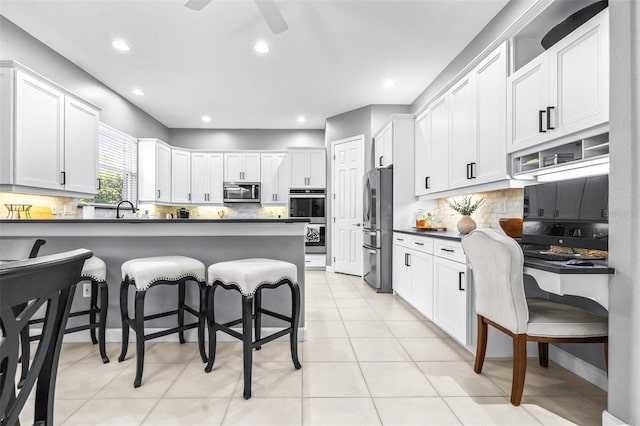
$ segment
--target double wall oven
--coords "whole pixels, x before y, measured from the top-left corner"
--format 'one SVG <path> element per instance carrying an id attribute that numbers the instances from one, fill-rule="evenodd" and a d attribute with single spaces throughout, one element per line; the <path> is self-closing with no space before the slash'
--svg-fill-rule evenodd
<path id="1" fill-rule="evenodd" d="M 310 223 L 306 226 L 305 249 L 306 253 L 322 254 L 326 252 L 326 194 L 324 189 L 291 189 L 289 195 L 289 216 L 299 218 L 310 218 Z"/>

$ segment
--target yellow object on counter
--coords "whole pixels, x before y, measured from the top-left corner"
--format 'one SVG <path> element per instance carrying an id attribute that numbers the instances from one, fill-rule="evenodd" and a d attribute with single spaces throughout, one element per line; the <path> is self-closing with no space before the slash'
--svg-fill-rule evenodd
<path id="1" fill-rule="evenodd" d="M 30 210 L 30 215 L 31 219 L 49 219 L 53 218 L 53 216 L 50 207 L 42 206 L 33 206 Z"/>

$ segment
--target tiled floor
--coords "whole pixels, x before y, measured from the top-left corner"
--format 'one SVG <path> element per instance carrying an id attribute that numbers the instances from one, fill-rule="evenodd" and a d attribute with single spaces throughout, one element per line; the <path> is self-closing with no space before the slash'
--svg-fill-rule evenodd
<path id="1" fill-rule="evenodd" d="M 510 406 L 511 364 L 509 360 L 487 360 L 482 376 L 472 371 L 472 356 L 399 298 L 391 295 L 378 295 L 359 278 L 321 272 L 306 272 L 307 341 L 301 344 L 302 371 L 293 369 L 287 342 L 272 342 L 254 354 L 253 397 L 248 401 L 242 400 L 242 359 L 240 343 L 219 343 L 214 371 L 205 374 L 195 344 L 149 343 L 147 349 L 143 385 L 136 390 L 132 386 L 135 365 L 132 347 L 125 362 L 117 363 L 119 344 L 107 345 L 111 363 L 102 365 L 95 346 L 88 344 L 64 344 L 59 372 L 55 423 L 66 425 L 288 425 L 450 425 L 600 424 L 601 412 L 606 406 L 606 393 L 554 364 L 543 370 L 532 357 L 528 366 L 523 404 L 519 407 Z M 31 399 L 21 418 L 24 424 L 30 424 L 33 409 Z"/>

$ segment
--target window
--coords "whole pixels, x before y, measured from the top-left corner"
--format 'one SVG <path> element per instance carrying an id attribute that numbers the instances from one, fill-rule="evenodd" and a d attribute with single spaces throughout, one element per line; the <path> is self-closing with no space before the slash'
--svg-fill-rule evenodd
<path id="1" fill-rule="evenodd" d="M 137 205 L 137 139 L 109 127 L 101 123 L 99 130 L 99 178 L 100 186 L 99 193 L 92 199 L 82 199 L 80 202 L 103 206 L 114 206 L 123 200 L 128 200 Z"/>

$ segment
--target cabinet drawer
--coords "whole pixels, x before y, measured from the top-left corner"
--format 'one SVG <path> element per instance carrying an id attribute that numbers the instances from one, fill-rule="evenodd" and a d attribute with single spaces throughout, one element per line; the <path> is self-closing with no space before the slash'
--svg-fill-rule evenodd
<path id="1" fill-rule="evenodd" d="M 467 262 L 466 256 L 464 253 L 461 242 L 455 241 L 441 240 L 437 240 L 434 245 L 434 255 L 461 263 L 466 264 Z"/>
<path id="2" fill-rule="evenodd" d="M 434 242 L 432 238 L 416 236 L 400 233 L 393 233 L 393 244 L 394 244 L 428 254 L 433 254 L 433 250 Z"/>

